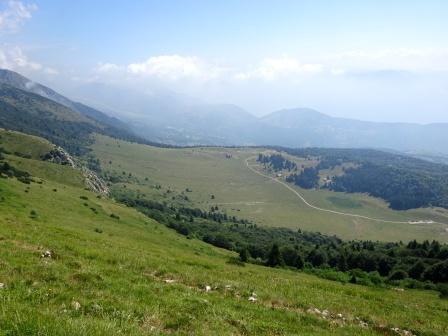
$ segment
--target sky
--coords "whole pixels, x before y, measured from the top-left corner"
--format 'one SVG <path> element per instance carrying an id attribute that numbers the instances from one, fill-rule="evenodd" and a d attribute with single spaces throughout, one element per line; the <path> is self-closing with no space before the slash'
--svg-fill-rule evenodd
<path id="1" fill-rule="evenodd" d="M 448 1 L 418 0 L 311 1 L 261 0 L 192 1 L 178 0 L 114 1 L 0 0 L 0 67 L 14 70 L 64 93 L 75 95 L 79 88 L 94 83 L 123 87 L 142 92 L 168 90 L 206 102 L 236 104 L 256 115 L 263 115 L 282 108 L 309 107 L 333 116 L 387 122 L 448 123 Z"/>

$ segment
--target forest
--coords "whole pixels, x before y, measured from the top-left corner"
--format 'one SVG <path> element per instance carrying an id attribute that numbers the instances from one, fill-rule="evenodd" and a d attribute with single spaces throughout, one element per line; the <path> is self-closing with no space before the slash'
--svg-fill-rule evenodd
<path id="1" fill-rule="evenodd" d="M 448 247 L 436 241 L 426 241 L 422 242 L 412 241 L 406 244 L 401 242 L 353 241 L 344 241 L 335 236 L 282 228 L 261 227 L 249 221 L 228 216 L 214 207 L 207 211 L 195 208 L 181 207 L 143 199 L 129 193 L 115 194 L 116 199 L 175 230 L 191 239 L 200 239 L 215 246 L 238 252 L 240 256 L 238 263 L 250 262 L 272 267 L 286 267 L 303 270 L 323 277 L 344 282 L 351 282 L 369 285 L 400 285 L 416 288 L 436 288 L 436 283 L 448 283 Z"/>
<path id="2" fill-rule="evenodd" d="M 337 192 L 360 193 L 366 193 L 372 196 L 384 199 L 393 210 L 405 210 L 423 207 L 437 207 L 448 208 L 448 166 L 443 164 L 430 162 L 399 154 L 367 149 L 332 149 L 316 148 L 294 149 L 275 147 L 276 149 L 301 158 L 313 158 L 319 161 L 317 167 L 307 168 L 300 172 L 289 175 L 288 181 L 307 189 L 318 187 L 319 176 L 320 170 L 333 168 L 346 163 L 352 163 L 356 167 L 344 168 L 344 174 L 332 177 L 331 182 L 323 187 Z"/>
<path id="3" fill-rule="evenodd" d="M 62 147 L 73 155 L 81 155 L 89 152 L 89 147 L 93 142 L 91 137 L 92 133 L 97 133 L 128 141 L 147 144 L 162 147 L 171 147 L 169 146 L 161 145 L 142 139 L 126 129 L 118 128 L 112 125 L 104 124 L 88 116 L 82 116 L 66 107 L 55 102 L 35 94 L 20 90 L 5 84 L 0 84 L 0 109 L 2 112 L 0 115 L 0 128 L 18 131 L 25 133 L 42 137 L 57 145 Z M 80 120 L 75 120 L 77 116 L 81 117 Z"/>

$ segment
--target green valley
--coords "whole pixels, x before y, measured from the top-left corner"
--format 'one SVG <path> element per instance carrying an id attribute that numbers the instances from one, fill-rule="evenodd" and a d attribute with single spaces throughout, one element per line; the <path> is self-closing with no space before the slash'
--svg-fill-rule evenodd
<path id="1" fill-rule="evenodd" d="M 258 225 L 302 229 L 337 235 L 346 239 L 364 239 L 390 241 L 408 241 L 414 239 L 448 241 L 448 211 L 440 208 L 432 208 L 397 211 L 390 209 L 384 201 L 362 194 L 348 194 L 324 190 L 307 190 L 295 187 L 311 204 L 321 208 L 375 218 L 392 222 L 388 223 L 318 211 L 308 206 L 293 193 L 272 180 L 256 174 L 246 167 L 246 159 L 252 165 L 257 165 L 256 156 L 266 149 L 258 148 L 227 148 L 197 147 L 181 149 L 165 149 L 129 143 L 98 135 L 92 147 L 105 173 L 128 177 L 130 173 L 132 178 L 116 185 L 116 189 L 126 187 L 161 201 L 170 202 L 173 194 L 187 196 L 191 204 L 205 210 L 213 206 L 218 206 L 230 215 L 249 219 Z M 304 161 L 291 157 L 298 164 L 310 165 L 310 161 Z M 430 224 L 417 222 L 429 220 L 436 222 Z M 395 222 L 416 222 L 414 223 L 392 223 Z"/>
<path id="2" fill-rule="evenodd" d="M 142 335 L 158 334 L 239 335 L 305 334 L 310 335 L 391 335 L 395 334 L 442 335 L 448 332 L 446 319 L 447 301 L 439 299 L 437 292 L 425 290 L 398 290 L 337 283 L 295 271 L 234 262 L 235 254 L 180 235 L 134 210 L 85 189 L 77 170 L 33 158 L 21 160 L 21 169 L 47 164 L 60 171 L 61 177 L 55 178 L 53 173 L 35 168 L 33 175 L 36 182 L 25 184 L 11 178 L 0 178 L 0 249 L 2 255 L 0 273 L 0 335 L 40 334 L 45 335 L 109 335 L 113 334 Z M 187 166 L 190 154 L 208 158 L 218 158 L 222 153 L 216 149 L 189 149 L 181 161 Z M 157 154 L 161 162 L 170 162 L 161 151 L 179 151 L 138 147 L 147 157 L 148 172 Z M 126 154 L 134 145 L 103 138 L 105 148 L 121 148 Z M 224 158 L 223 163 L 245 171 L 238 161 Z M 16 143 L 35 139 L 14 134 Z M 130 161 L 124 159 L 119 164 L 130 172 Z M 6 153 L 6 159 L 14 165 L 14 155 Z M 29 153 L 32 157 L 41 152 L 36 142 L 36 150 Z M 190 185 L 192 199 L 198 185 Z M 214 188 L 215 197 L 225 197 Z M 143 168 L 136 160 L 132 166 Z M 231 155 L 243 155 L 234 149 Z M 151 150 L 157 152 L 150 161 Z M 195 171 L 199 177 L 207 172 Z M 11 138 L 2 132 L 2 139 Z M 1 144 L 8 150 L 8 143 Z M 79 186 L 74 183 L 78 176 Z"/>

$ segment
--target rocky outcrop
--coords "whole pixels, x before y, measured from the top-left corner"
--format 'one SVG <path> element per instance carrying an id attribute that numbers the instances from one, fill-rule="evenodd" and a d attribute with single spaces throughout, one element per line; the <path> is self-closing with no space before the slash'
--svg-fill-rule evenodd
<path id="1" fill-rule="evenodd" d="M 98 176 L 97 174 L 90 170 L 85 167 L 82 167 L 83 177 L 84 175 L 86 185 L 91 191 L 105 195 L 109 195 L 109 189 L 105 181 Z"/>
<path id="2" fill-rule="evenodd" d="M 51 162 L 62 165 L 67 165 L 73 168 L 77 167 L 71 155 L 67 152 L 61 147 L 57 146 L 56 145 L 53 149 L 42 157 L 43 160 Z"/>
<path id="3" fill-rule="evenodd" d="M 72 156 L 61 147 L 57 146 L 53 146 L 55 147 L 49 152 L 42 157 L 43 160 L 51 162 L 62 165 L 67 165 L 75 169 L 80 169 L 84 178 L 86 186 L 92 191 L 98 193 L 105 195 L 108 195 L 109 189 L 105 181 L 99 177 L 96 173 L 80 164 L 78 166 Z"/>

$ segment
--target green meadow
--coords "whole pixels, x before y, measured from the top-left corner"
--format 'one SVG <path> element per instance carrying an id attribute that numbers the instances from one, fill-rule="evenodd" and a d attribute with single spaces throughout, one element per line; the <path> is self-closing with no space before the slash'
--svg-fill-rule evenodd
<path id="1" fill-rule="evenodd" d="M 235 254 L 180 235 L 134 210 L 84 189 L 81 178 L 77 171 L 31 159 L 11 163 L 34 169 L 36 182 L 28 185 L 13 179 L 0 178 L 0 335 L 286 335 L 398 335 L 390 328 L 409 331 L 416 335 L 448 335 L 447 309 L 448 301 L 440 299 L 437 292 L 429 291 L 374 288 L 325 280 L 293 270 L 269 268 L 250 264 L 242 265 L 235 262 Z M 221 150 L 211 149 L 185 150 L 180 157 L 184 169 L 171 167 L 173 150 L 152 148 L 146 149 L 123 143 L 115 150 L 116 142 L 105 139 L 104 147 L 122 153 L 111 158 L 128 170 L 133 166 L 137 175 L 146 171 L 151 180 L 166 170 L 185 174 L 197 162 L 204 161 L 213 166 L 212 161 L 223 155 Z M 229 178 L 228 184 L 245 182 L 248 189 L 257 191 L 256 196 L 264 195 L 264 188 L 273 187 L 260 184 L 260 179 L 249 174 L 244 178 L 233 176 L 232 171 L 244 171 L 236 157 L 243 158 L 253 153 L 233 151 L 233 159 L 218 160 L 215 169 L 223 172 L 212 174 L 216 170 L 203 168 L 199 162 L 191 173 L 197 180 L 203 174 L 216 181 L 216 188 L 207 191 L 200 183 L 188 185 L 193 189 L 192 197 L 206 196 L 213 192 L 222 202 L 230 191 L 219 189 L 224 186 L 223 177 Z M 134 162 L 125 159 L 131 148 L 140 154 Z M 169 185 L 180 190 L 186 187 L 180 183 L 181 175 Z M 236 202 L 245 200 L 243 195 L 236 192 Z M 56 176 L 47 164 L 62 172 Z M 138 186 L 150 190 L 150 185 Z M 248 301 L 251 296 L 257 301 Z"/>
<path id="2" fill-rule="evenodd" d="M 448 241 L 448 212 L 443 209 L 419 209 L 404 211 L 392 211 L 384 201 L 364 194 L 350 194 L 338 193 L 325 190 L 305 190 L 295 187 L 309 202 L 317 207 L 391 221 L 401 222 L 427 220 L 438 222 L 430 224 L 386 223 L 334 214 L 315 210 L 307 206 L 295 195 L 280 184 L 256 174 L 246 167 L 246 159 L 252 165 L 256 165 L 255 157 L 265 149 L 249 148 L 199 148 L 169 149 L 129 143 L 98 135 L 92 147 L 94 154 L 99 158 L 103 171 L 122 176 L 133 176 L 128 180 L 114 186 L 119 189 L 124 187 L 150 196 L 155 199 L 171 202 L 173 194 L 187 196 L 191 205 L 206 209 L 216 205 L 230 215 L 248 219 L 259 225 L 295 228 L 337 235 L 346 239 L 363 239 L 388 241 L 431 240 Z M 313 161 L 294 159 L 300 165 L 312 165 Z"/>

